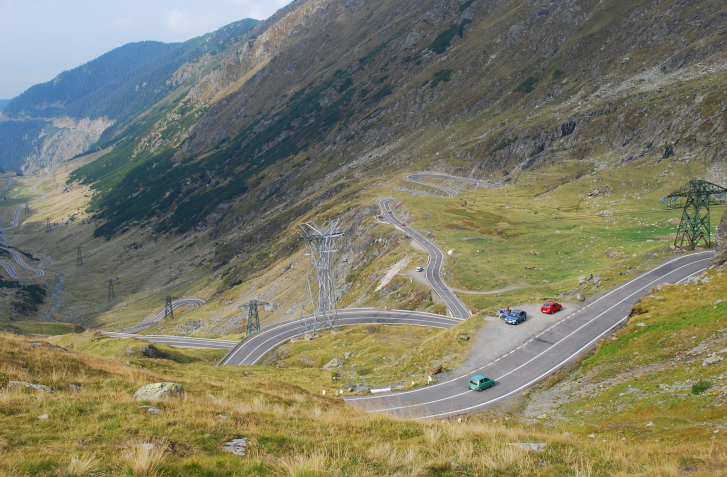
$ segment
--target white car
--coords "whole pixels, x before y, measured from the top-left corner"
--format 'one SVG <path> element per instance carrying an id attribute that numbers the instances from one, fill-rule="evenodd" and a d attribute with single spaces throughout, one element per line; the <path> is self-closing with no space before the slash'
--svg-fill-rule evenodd
<path id="1" fill-rule="evenodd" d="M 417 266 L 416 269 L 417 272 L 422 272 L 424 270 L 423 267 L 419 266 Z"/>

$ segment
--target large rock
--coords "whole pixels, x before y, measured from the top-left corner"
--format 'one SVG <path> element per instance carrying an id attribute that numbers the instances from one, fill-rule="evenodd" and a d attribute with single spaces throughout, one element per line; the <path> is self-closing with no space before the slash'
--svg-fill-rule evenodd
<path id="1" fill-rule="evenodd" d="M 159 400 L 180 397 L 184 395 L 184 390 L 182 386 L 178 384 L 169 382 L 160 382 L 146 385 L 142 387 L 134 394 L 134 398 L 138 400 Z"/>
<path id="2" fill-rule="evenodd" d="M 163 352 L 157 349 L 153 344 L 150 344 L 140 349 L 141 354 L 148 358 L 156 359 L 160 359 L 167 358 L 167 355 Z"/>
<path id="3" fill-rule="evenodd" d="M 340 358 L 335 358 L 328 362 L 325 366 L 324 364 L 323 369 L 328 369 L 338 367 L 342 367 L 343 363 Z"/>
<path id="4" fill-rule="evenodd" d="M 727 264 L 727 211 L 722 217 L 720 224 L 719 224 L 715 238 L 716 252 L 712 261 L 712 265 L 717 266 L 721 266 Z"/>

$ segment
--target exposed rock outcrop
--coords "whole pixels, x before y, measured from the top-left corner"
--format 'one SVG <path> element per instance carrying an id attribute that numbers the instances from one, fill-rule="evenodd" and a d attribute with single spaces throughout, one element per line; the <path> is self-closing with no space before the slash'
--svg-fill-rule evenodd
<path id="1" fill-rule="evenodd" d="M 727 212 L 725 212 L 718 227 L 715 239 L 716 247 L 716 251 L 712 261 L 712 265 L 717 266 L 721 266 L 727 263 Z"/>

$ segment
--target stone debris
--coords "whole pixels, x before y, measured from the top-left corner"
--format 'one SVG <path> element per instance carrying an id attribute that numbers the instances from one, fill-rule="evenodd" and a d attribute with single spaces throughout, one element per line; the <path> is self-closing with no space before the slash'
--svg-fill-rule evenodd
<path id="1" fill-rule="evenodd" d="M 356 386 L 353 390 L 352 392 L 357 393 L 368 393 L 370 390 L 370 388 L 366 386 Z"/>
<path id="2" fill-rule="evenodd" d="M 342 367 L 343 363 L 340 358 L 334 358 L 325 365 L 324 364 L 323 369 L 328 369 L 338 367 Z"/>
<path id="3" fill-rule="evenodd" d="M 70 391 L 79 392 L 82 390 L 82 387 L 78 385 L 74 384 L 70 384 L 69 387 L 69 389 Z"/>
<path id="4" fill-rule="evenodd" d="M 464 334 L 462 335 L 460 335 L 459 339 L 461 340 L 468 341 L 470 339 L 468 335 Z"/>
<path id="5" fill-rule="evenodd" d="M 29 383 L 25 382 L 15 381 L 10 381 L 8 385 L 8 390 L 13 390 L 26 388 L 27 389 L 32 389 L 49 393 L 54 393 L 53 389 L 47 386 L 43 385 Z"/>
<path id="6" fill-rule="evenodd" d="M 718 356 L 715 352 L 710 357 L 706 358 L 701 365 L 706 366 L 716 364 L 722 362 L 724 358 L 722 356 Z"/>
<path id="7" fill-rule="evenodd" d="M 17 363 L 23 368 L 27 368 L 28 366 L 28 364 L 22 361 L 18 360 L 17 359 Z"/>
<path id="8" fill-rule="evenodd" d="M 151 414 L 158 415 L 162 413 L 162 410 L 152 406 L 148 406 L 144 405 L 145 406 L 139 406 L 140 409 L 146 409 L 148 414 Z"/>
<path id="9" fill-rule="evenodd" d="M 348 360 L 349 359 L 353 356 L 353 353 L 351 352 L 345 352 L 344 355 L 344 359 Z"/>
<path id="10" fill-rule="evenodd" d="M 219 414 L 221 415 L 216 416 L 216 419 L 221 421 L 223 420 L 227 420 L 229 419 L 229 415 L 225 413 Z"/>
<path id="11" fill-rule="evenodd" d="M 35 343 L 31 343 L 31 347 L 36 348 L 41 347 L 45 347 L 62 351 L 67 352 L 67 349 L 57 345 L 45 342 L 33 342 Z"/>
<path id="12" fill-rule="evenodd" d="M 644 327 L 646 326 L 645 323 L 641 322 L 641 323 L 636 324 L 636 326 L 640 327 Z"/>
<path id="13" fill-rule="evenodd" d="M 134 395 L 134 398 L 138 400 L 159 400 L 167 398 L 173 398 L 180 397 L 184 394 L 184 390 L 182 386 L 178 384 L 169 382 L 162 382 L 145 385 L 141 387 Z"/>
<path id="14" fill-rule="evenodd" d="M 528 451 L 539 452 L 543 451 L 547 445 L 547 443 L 510 443 L 510 445 L 521 448 Z"/>
<path id="15" fill-rule="evenodd" d="M 48 414 L 44 414 L 40 416 L 38 416 L 39 421 L 40 420 L 45 420 L 49 419 L 49 415 Z"/>
<path id="16" fill-rule="evenodd" d="M 247 438 L 242 438 L 234 439 L 225 443 L 225 446 L 222 447 L 222 451 L 231 453 L 238 456 L 245 456 L 245 453 L 247 445 Z"/>
<path id="17" fill-rule="evenodd" d="M 144 448 L 149 451 L 153 450 L 154 448 L 154 444 L 152 443 L 142 443 L 144 444 L 140 444 L 140 447 Z"/>

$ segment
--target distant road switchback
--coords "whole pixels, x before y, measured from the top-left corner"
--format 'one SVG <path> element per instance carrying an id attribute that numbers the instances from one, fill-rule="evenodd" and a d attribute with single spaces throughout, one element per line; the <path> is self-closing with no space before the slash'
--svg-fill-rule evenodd
<path id="1" fill-rule="evenodd" d="M 19 274 L 13 264 L 0 259 L 0 266 L 3 267 L 12 278 L 21 279 L 33 279 L 38 278 L 44 275 L 44 271 L 32 267 L 24 262 L 20 253 L 15 250 L 0 246 L 0 248 L 8 251 L 12 256 L 17 264 L 24 269 L 34 274 L 32 275 L 23 275 Z M 28 203 L 34 203 L 46 197 L 46 194 L 39 192 L 35 190 L 41 183 L 50 177 L 54 168 L 46 169 L 47 174 L 29 189 L 41 196 Z M 3 229 L 4 232 L 18 227 L 20 213 L 26 205 L 22 205 L 15 210 L 13 222 L 11 226 Z M 7 179 L 8 183 L 4 188 L 9 187 L 11 180 Z"/>

